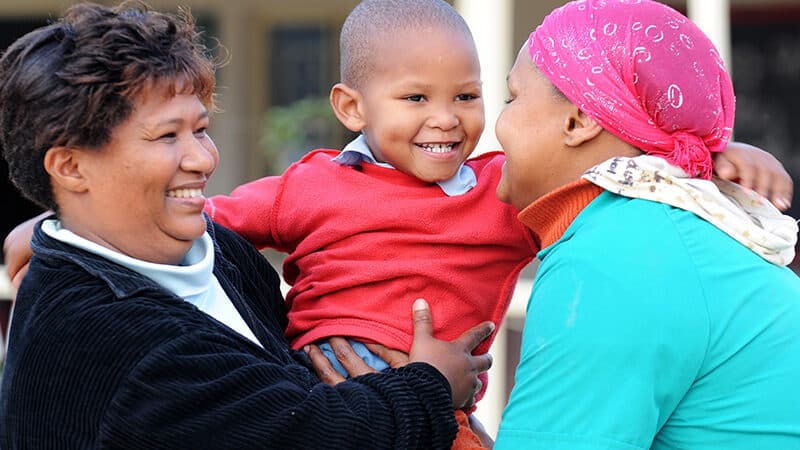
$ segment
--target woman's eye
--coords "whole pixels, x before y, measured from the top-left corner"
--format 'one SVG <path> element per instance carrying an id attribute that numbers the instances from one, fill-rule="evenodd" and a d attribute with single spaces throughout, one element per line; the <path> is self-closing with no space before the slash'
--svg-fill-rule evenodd
<path id="1" fill-rule="evenodd" d="M 406 100 L 414 102 L 420 102 L 424 100 L 424 96 L 422 95 L 413 95 L 405 97 Z"/>
<path id="2" fill-rule="evenodd" d="M 158 137 L 159 140 L 164 140 L 175 139 L 177 136 L 177 134 L 173 132 L 169 132 L 171 133 L 166 133 Z"/>
<path id="3" fill-rule="evenodd" d="M 510 97 L 505 100 L 504 101 L 505 104 L 507 104 L 511 103 L 514 99 L 513 97 Z"/>
<path id="4" fill-rule="evenodd" d="M 202 136 L 206 135 L 207 131 L 207 129 L 206 127 L 202 127 L 196 130 L 195 130 L 194 134 L 199 136 L 203 135 Z"/>

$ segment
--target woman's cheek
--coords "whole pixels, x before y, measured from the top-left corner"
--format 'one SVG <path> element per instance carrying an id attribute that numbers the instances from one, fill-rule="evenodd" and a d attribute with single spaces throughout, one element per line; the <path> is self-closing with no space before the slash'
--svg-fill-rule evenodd
<path id="1" fill-rule="evenodd" d="M 503 167 L 503 172 L 500 180 L 496 189 L 496 195 L 499 200 L 505 203 L 509 203 L 510 201 L 509 196 L 509 192 L 507 176 L 506 168 L 505 163 Z"/>

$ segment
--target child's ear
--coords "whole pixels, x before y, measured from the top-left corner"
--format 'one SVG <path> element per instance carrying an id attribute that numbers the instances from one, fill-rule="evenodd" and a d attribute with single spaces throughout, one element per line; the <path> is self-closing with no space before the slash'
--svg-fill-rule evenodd
<path id="1" fill-rule="evenodd" d="M 351 131 L 355 132 L 359 132 L 365 127 L 366 123 L 362 109 L 362 97 L 358 91 L 342 83 L 338 83 L 332 87 L 330 94 L 330 102 L 335 115 L 342 124 Z"/>
<path id="2" fill-rule="evenodd" d="M 80 151 L 73 148 L 59 146 L 50 148 L 45 154 L 44 163 L 44 167 L 46 171 L 50 176 L 53 187 L 74 192 L 84 192 L 88 189 L 87 180 L 81 171 L 80 162 Z"/>
<path id="3" fill-rule="evenodd" d="M 593 139 L 600 135 L 603 131 L 602 126 L 591 117 L 587 115 L 578 108 L 573 105 L 565 118 L 563 127 L 564 137 L 564 143 L 570 147 L 576 147 Z"/>

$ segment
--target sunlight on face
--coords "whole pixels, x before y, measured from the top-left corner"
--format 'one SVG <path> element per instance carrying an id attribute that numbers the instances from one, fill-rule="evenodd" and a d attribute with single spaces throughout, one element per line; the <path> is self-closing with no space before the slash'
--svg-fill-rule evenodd
<path id="1" fill-rule="evenodd" d="M 536 68 L 527 52 L 527 47 L 523 46 L 508 77 L 509 100 L 499 116 L 496 125 L 496 135 L 506 155 L 506 162 L 497 193 L 499 199 L 522 209 L 551 190 L 559 186 L 571 155 L 564 147 L 564 123 L 573 104 L 559 96 L 552 85 Z"/>
<path id="2" fill-rule="evenodd" d="M 450 179 L 474 150 L 485 124 L 478 57 L 473 41 L 467 34 L 427 27 L 420 30 L 408 30 L 390 40 L 383 40 L 376 51 L 393 56 L 377 63 L 374 71 L 361 89 L 365 126 L 362 130 L 373 153 L 379 161 L 388 163 L 399 170 L 429 183 Z"/>
<path id="3" fill-rule="evenodd" d="M 206 225 L 202 212 L 205 201 L 203 190 L 218 161 L 218 151 L 206 132 L 209 122 L 208 111 L 195 95 L 180 93 L 171 97 L 164 86 L 149 91 L 139 99 L 131 116 L 113 130 L 110 142 L 100 149 L 88 149 L 80 152 L 81 169 L 87 179 L 88 190 L 83 198 L 81 211 L 64 211 L 66 226 L 83 237 L 124 254 L 150 262 L 178 264 L 194 241 L 205 233 Z"/>

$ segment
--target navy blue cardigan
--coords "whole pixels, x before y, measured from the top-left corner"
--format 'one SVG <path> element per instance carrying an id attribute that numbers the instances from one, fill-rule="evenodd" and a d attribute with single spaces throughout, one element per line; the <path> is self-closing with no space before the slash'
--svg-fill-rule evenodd
<path id="1" fill-rule="evenodd" d="M 0 447 L 4 449 L 24 448 L 237 448 L 354 448 L 448 449 L 456 433 L 448 381 L 432 366 L 420 363 L 356 378 L 333 387 L 318 382 L 303 353 L 291 351 L 282 333 L 288 322 L 276 272 L 254 248 L 230 231 L 212 223 L 207 229 L 215 243 L 215 274 L 235 306 L 264 347 L 255 344 L 143 276 L 100 257 L 50 238 L 37 225 L 33 242 L 35 254 L 18 295 L 0 393 Z"/>

